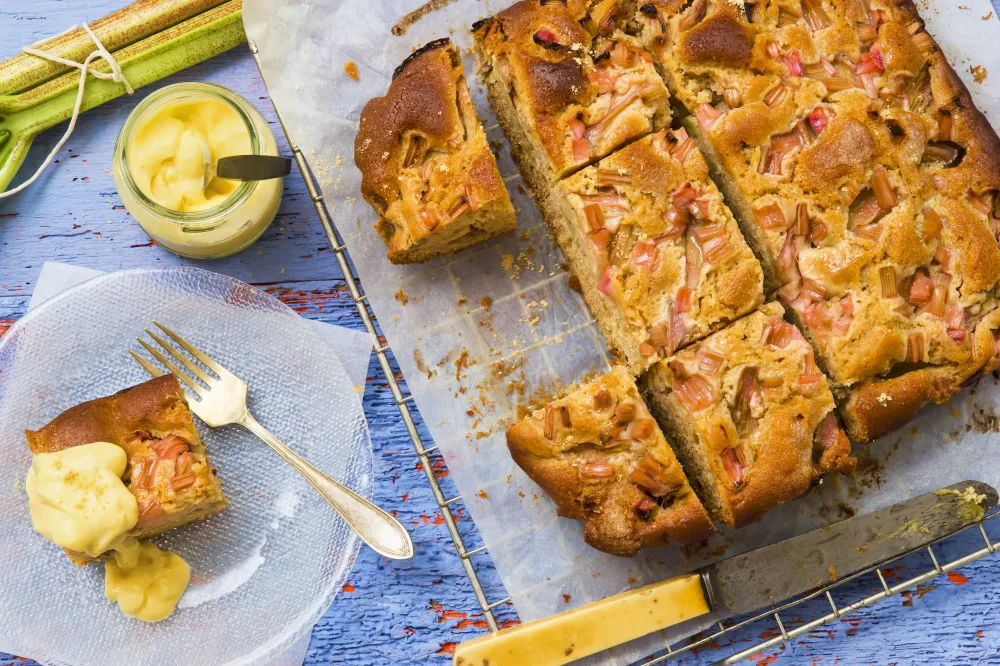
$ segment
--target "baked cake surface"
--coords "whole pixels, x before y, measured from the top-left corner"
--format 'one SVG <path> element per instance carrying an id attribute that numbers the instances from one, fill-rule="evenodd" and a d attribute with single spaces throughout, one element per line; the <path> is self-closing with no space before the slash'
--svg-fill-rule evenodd
<path id="1" fill-rule="evenodd" d="M 571 390 L 567 396 L 551 403 L 507 429 L 507 443 L 514 461 L 554 500 L 562 516 L 585 521 L 584 538 L 594 548 L 620 556 L 633 556 L 644 546 L 661 545 L 667 540 L 683 543 L 699 542 L 714 533 L 714 528 L 664 436 L 641 399 L 633 379 L 624 367 L 618 366 L 607 374 Z"/>
<path id="2" fill-rule="evenodd" d="M 777 303 L 771 303 L 654 366 L 644 378 L 644 391 L 653 410 L 671 438 L 694 485 L 715 520 L 735 528 L 754 521 L 775 506 L 802 497 L 826 472 L 852 473 L 856 460 L 850 456 L 850 442 L 837 424 L 833 397 L 826 378 L 814 363 L 813 350 L 799 331 L 783 319 L 783 307 Z"/>
<path id="3" fill-rule="evenodd" d="M 474 35 L 480 68 L 489 96 L 526 181 L 538 199 L 552 183 L 638 137 L 667 126 L 671 117 L 667 90 L 653 64 L 651 55 L 637 39 L 617 30 L 601 29 L 580 7 L 582 3 L 539 2 L 535 0 L 523 0 L 474 26 Z"/>
<path id="4" fill-rule="evenodd" d="M 1000 270 L 998 190 L 1000 186 L 1000 141 L 920 19 L 911 0 L 819 0 L 746 2 L 742 7 L 724 0 L 656 0 L 639 5 L 628 27 L 652 51 L 674 95 L 693 113 L 685 122 L 713 165 L 713 172 L 775 289 L 818 351 L 818 361 L 832 378 L 851 437 L 862 442 L 904 425 L 926 402 L 944 402 L 967 382 L 996 367 L 996 340 L 1000 317 L 996 299 Z"/>
<path id="5" fill-rule="evenodd" d="M 45 453 L 101 441 L 117 445 L 126 451 L 128 462 L 123 480 L 137 500 L 139 511 L 139 522 L 127 535 L 139 538 L 149 537 L 222 511 L 228 505 L 214 468 L 210 464 L 179 383 L 173 375 L 164 375 L 107 397 L 94 400 L 70 408 L 37 431 L 25 431 L 31 453 Z M 79 566 L 91 560 L 83 553 L 66 551 L 71 560 Z"/>
<path id="6" fill-rule="evenodd" d="M 377 229 L 386 241 L 390 261 L 399 264 L 422 262 L 439 255 L 452 253 L 517 228 L 514 210 L 472 102 L 460 56 L 447 38 L 430 43 L 413 54 L 397 69 L 386 96 L 370 100 L 363 110 L 355 143 L 355 161 L 363 176 L 361 191 L 364 198 L 381 216 Z"/>
<path id="7" fill-rule="evenodd" d="M 692 340 L 697 340 L 758 307 L 763 301 L 762 272 L 717 188 L 708 177 L 707 164 L 684 128 L 662 131 L 634 142 L 559 183 L 561 211 L 552 217 L 560 242 L 582 287 L 582 292 L 611 346 L 620 352 L 635 375 Z"/>

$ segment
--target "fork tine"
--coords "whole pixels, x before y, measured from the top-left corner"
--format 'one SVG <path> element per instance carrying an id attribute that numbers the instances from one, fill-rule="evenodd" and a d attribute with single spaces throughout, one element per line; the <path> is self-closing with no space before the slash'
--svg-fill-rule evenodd
<path id="1" fill-rule="evenodd" d="M 204 382 L 210 386 L 217 380 L 206 373 L 199 367 L 178 351 L 171 345 L 148 329 L 144 329 L 147 334 L 175 359 L 184 365 L 189 371 L 193 373 Z"/>
<path id="2" fill-rule="evenodd" d="M 189 376 L 168 359 L 164 355 L 141 339 L 137 338 L 137 342 L 172 373 L 179 379 L 189 386 L 192 390 L 203 398 L 206 390 L 198 384 Z"/>
<path id="3" fill-rule="evenodd" d="M 133 350 L 129 349 L 129 352 L 134 359 L 153 377 L 159 377 L 165 373 L 144 358 L 139 355 Z"/>
<path id="4" fill-rule="evenodd" d="M 194 357 L 206 366 L 221 376 L 226 370 L 207 355 L 195 347 L 179 335 L 164 325 L 154 320 L 155 325 Z"/>

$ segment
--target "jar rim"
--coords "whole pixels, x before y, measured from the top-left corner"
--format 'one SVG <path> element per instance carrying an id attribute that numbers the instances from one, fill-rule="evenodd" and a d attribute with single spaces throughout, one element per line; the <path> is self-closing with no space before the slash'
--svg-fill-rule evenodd
<path id="1" fill-rule="evenodd" d="M 166 104 L 177 99 L 182 99 L 185 93 L 204 96 L 224 102 L 237 113 L 247 128 L 251 143 L 251 154 L 261 154 L 262 142 L 258 129 L 250 115 L 251 111 L 258 113 L 244 98 L 229 89 L 215 84 L 198 82 L 184 82 L 166 86 L 150 94 L 133 109 L 119 133 L 115 147 L 115 158 L 120 161 L 120 172 L 124 183 L 133 197 L 143 206 L 166 222 L 183 226 L 191 231 L 212 228 L 225 221 L 225 216 L 248 199 L 257 187 L 257 181 L 245 181 L 228 197 L 214 206 L 202 210 L 189 212 L 177 211 L 163 206 L 149 198 L 135 182 L 128 160 L 128 147 L 142 121 L 149 113 Z"/>

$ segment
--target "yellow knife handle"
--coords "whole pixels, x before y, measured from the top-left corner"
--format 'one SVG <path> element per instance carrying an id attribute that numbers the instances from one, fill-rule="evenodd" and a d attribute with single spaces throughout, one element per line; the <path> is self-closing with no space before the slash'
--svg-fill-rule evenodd
<path id="1" fill-rule="evenodd" d="M 634 590 L 630 590 L 551 617 L 522 624 L 461 643 L 454 649 L 453 666 L 560 666 L 710 612 L 699 573 L 691 573 Z"/>

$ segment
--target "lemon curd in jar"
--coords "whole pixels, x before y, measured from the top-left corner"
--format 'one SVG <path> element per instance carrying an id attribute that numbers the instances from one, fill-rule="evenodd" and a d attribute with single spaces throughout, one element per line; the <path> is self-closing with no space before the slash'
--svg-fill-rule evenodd
<path id="1" fill-rule="evenodd" d="M 239 252 L 257 240 L 274 219 L 282 196 L 282 179 L 242 182 L 218 178 L 206 172 L 206 168 L 224 157 L 236 155 L 278 155 L 273 135 L 260 113 L 241 97 L 223 87 L 201 83 L 182 83 L 164 88 L 148 97 L 136 107 L 126 122 L 116 142 L 113 166 L 115 184 L 126 208 L 154 241 L 179 255 L 195 258 L 218 258 Z"/>

